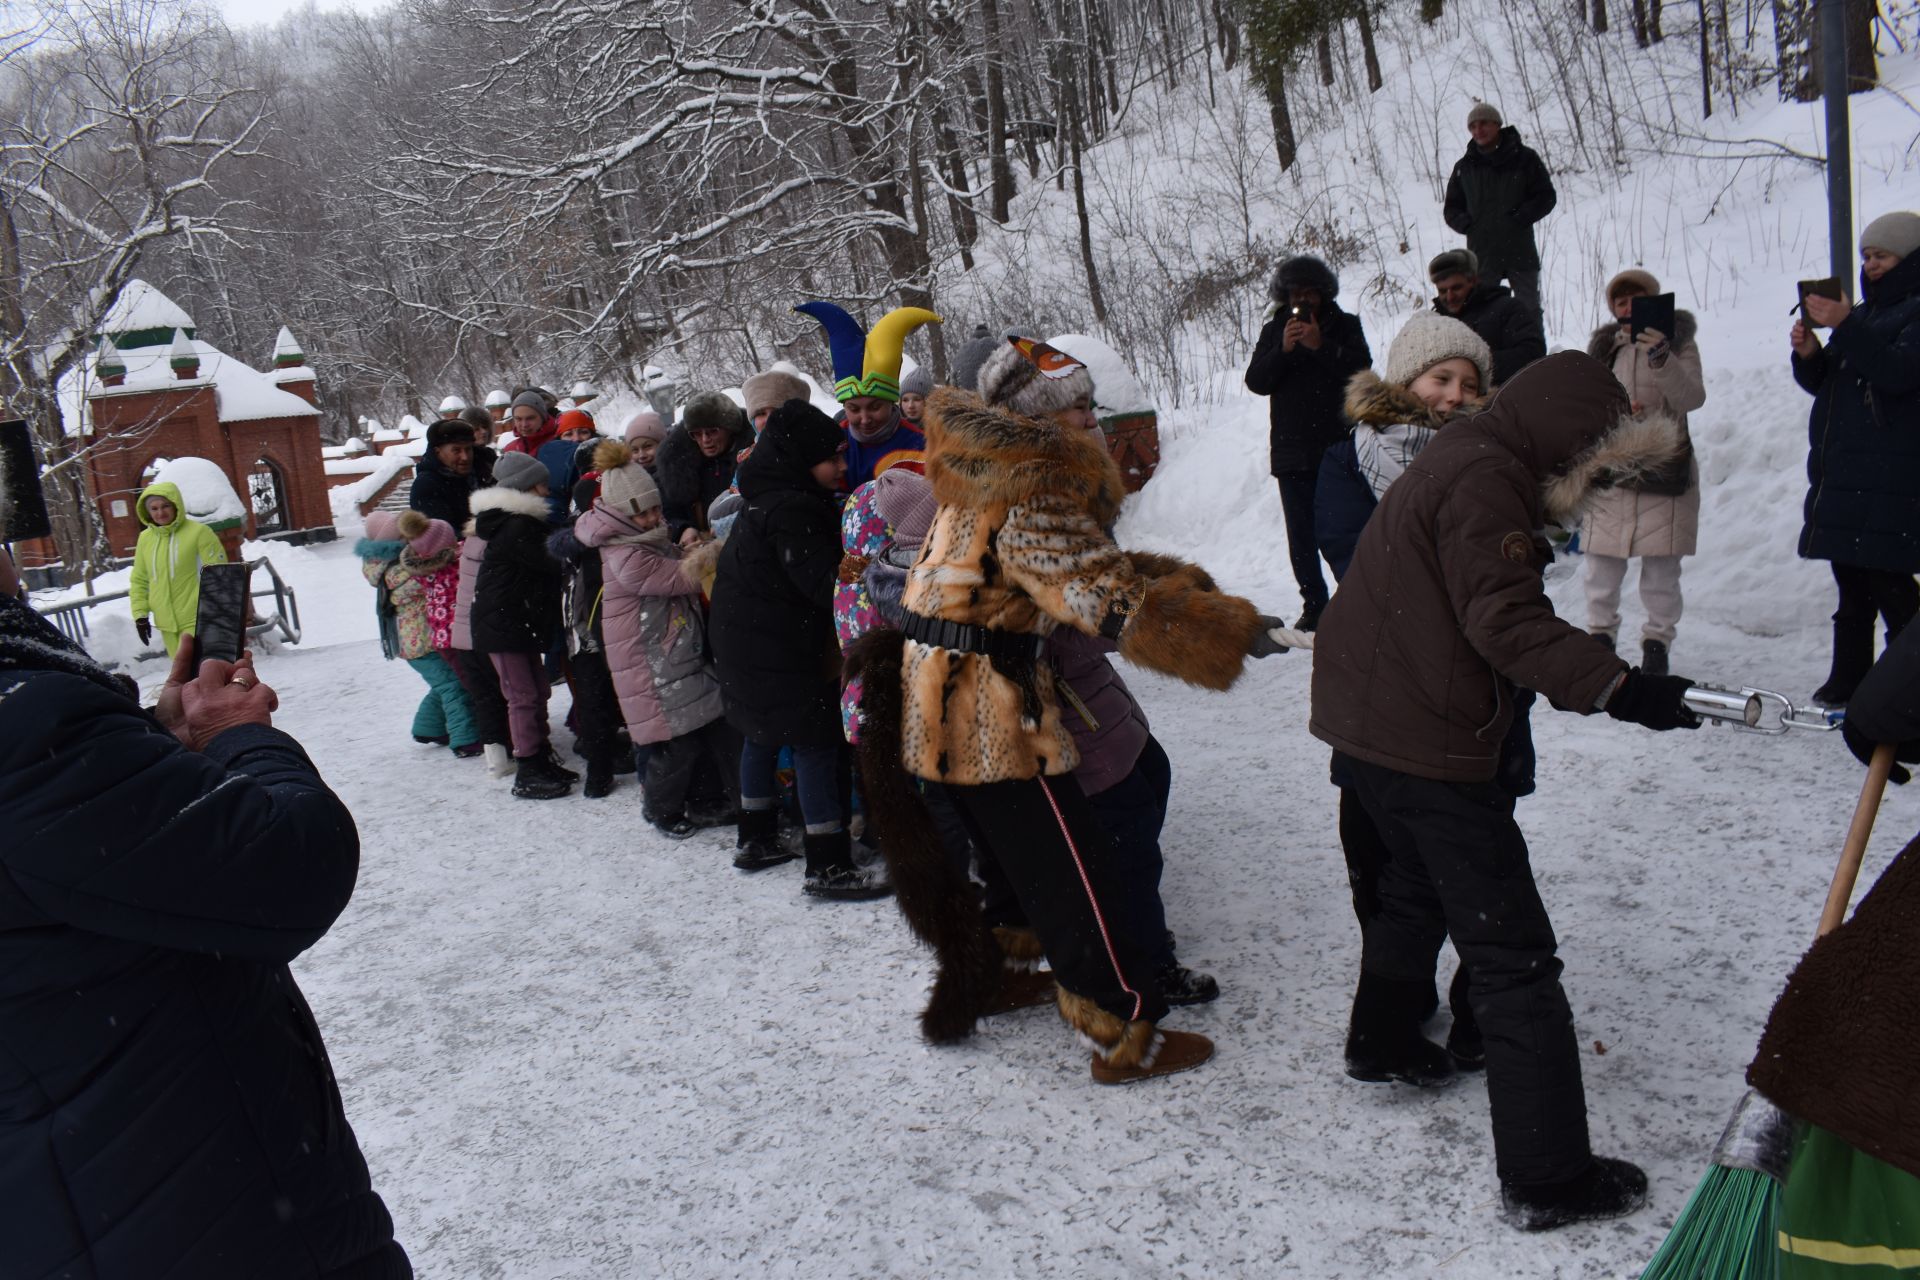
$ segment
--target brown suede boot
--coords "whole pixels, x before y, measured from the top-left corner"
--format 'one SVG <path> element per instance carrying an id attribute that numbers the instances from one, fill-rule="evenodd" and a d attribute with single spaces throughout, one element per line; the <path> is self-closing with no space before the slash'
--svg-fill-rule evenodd
<path id="1" fill-rule="evenodd" d="M 1126 1021 L 1062 987 L 1057 995 L 1062 1016 L 1091 1048 L 1091 1076 L 1097 1084 L 1118 1085 L 1186 1071 L 1202 1065 L 1213 1056 L 1214 1046 L 1207 1037 L 1193 1033 L 1160 1030 L 1153 1023 L 1141 1020 Z"/>

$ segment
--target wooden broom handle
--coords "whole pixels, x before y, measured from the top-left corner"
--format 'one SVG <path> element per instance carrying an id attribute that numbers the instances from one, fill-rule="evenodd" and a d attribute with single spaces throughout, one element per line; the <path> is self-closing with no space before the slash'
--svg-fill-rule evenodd
<path id="1" fill-rule="evenodd" d="M 1824 936 L 1843 922 L 1896 755 L 1894 744 L 1886 743 L 1875 747 L 1839 862 L 1831 883 L 1816 936 Z"/>

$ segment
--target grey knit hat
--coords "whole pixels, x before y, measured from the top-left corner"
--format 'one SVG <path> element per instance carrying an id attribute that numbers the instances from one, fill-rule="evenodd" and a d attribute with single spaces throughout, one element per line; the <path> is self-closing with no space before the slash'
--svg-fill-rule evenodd
<path id="1" fill-rule="evenodd" d="M 1047 372 L 1009 339 L 984 363 L 977 376 L 978 393 L 990 405 L 1006 408 L 1025 416 L 1041 417 L 1072 406 L 1081 396 L 1091 398 L 1093 385 L 1086 365 L 1037 340 L 1031 341 L 1039 359 L 1052 366 Z"/>
<path id="2" fill-rule="evenodd" d="M 1479 373 L 1481 391 L 1490 390 L 1492 357 L 1489 345 L 1462 321 L 1430 311 L 1423 311 L 1410 318 L 1391 342 L 1383 375 L 1385 382 L 1405 387 L 1433 366 L 1448 359 L 1463 358 L 1474 364 Z"/>
<path id="3" fill-rule="evenodd" d="M 924 398 L 932 392 L 934 385 L 932 374 L 925 366 L 917 366 L 912 372 L 903 376 L 899 383 L 901 395 L 916 395 Z"/>
<path id="4" fill-rule="evenodd" d="M 528 493 L 537 485 L 549 482 L 550 476 L 546 466 L 530 455 L 519 452 L 506 452 L 496 461 L 493 472 L 495 484 L 503 488 Z"/>
<path id="5" fill-rule="evenodd" d="M 511 408 L 523 407 L 529 407 L 534 409 L 544 417 L 550 413 L 551 408 L 550 404 L 542 394 L 533 390 L 527 390 L 514 397 L 511 403 Z"/>
<path id="6" fill-rule="evenodd" d="M 1478 258 L 1470 249 L 1461 248 L 1446 251 L 1436 256 L 1430 261 L 1428 269 L 1429 280 L 1435 282 L 1444 277 L 1458 274 L 1477 279 L 1479 272 Z"/>
<path id="7" fill-rule="evenodd" d="M 1497 125 L 1503 124 L 1502 116 L 1498 109 L 1492 105 L 1484 102 L 1476 102 L 1470 110 L 1467 116 L 1467 123 L 1469 127 L 1476 123 L 1487 121 Z"/>
<path id="8" fill-rule="evenodd" d="M 1920 213 L 1908 211 L 1897 211 L 1884 214 L 1869 223 L 1860 233 L 1859 242 L 1862 249 L 1874 248 L 1904 259 L 1920 249 Z"/>

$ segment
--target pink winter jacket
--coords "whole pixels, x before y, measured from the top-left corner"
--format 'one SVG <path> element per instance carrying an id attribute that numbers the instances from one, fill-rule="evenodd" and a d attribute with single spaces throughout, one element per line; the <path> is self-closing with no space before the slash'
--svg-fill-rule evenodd
<path id="1" fill-rule="evenodd" d="M 573 532 L 582 544 L 600 549 L 603 577 L 600 616 L 607 659 L 624 722 L 635 745 L 664 742 L 702 728 L 723 714 L 719 681 L 707 661 L 705 623 L 698 586 L 683 573 L 678 550 L 663 539 L 642 541 L 639 528 L 599 505 L 578 517 Z"/>
<path id="2" fill-rule="evenodd" d="M 486 549 L 486 540 L 472 531 L 472 522 L 470 521 L 461 545 L 458 560 L 458 579 L 450 631 L 451 646 L 455 649 L 472 650 L 471 621 L 472 605 L 480 569 Z"/>

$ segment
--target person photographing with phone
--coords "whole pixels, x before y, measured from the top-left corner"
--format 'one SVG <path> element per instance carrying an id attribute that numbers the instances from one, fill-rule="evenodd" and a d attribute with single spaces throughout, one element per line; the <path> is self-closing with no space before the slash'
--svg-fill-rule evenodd
<path id="1" fill-rule="evenodd" d="M 1255 394 L 1270 397 L 1270 467 L 1279 487 L 1291 565 L 1304 605 L 1295 627 L 1312 631 L 1329 598 L 1315 535 L 1315 492 L 1323 453 L 1348 434 L 1343 404 L 1349 379 L 1373 363 L 1359 319 L 1337 307 L 1338 280 L 1324 261 L 1303 254 L 1282 261 L 1271 284 L 1268 315 L 1245 375 L 1246 387 Z"/>
<path id="2" fill-rule="evenodd" d="M 109 673 L 12 593 L 0 590 L 0 825 L 19 835 L 0 844 L 0 1098 L 0 1229 L 7 1275 L 313 1277 L 398 1280 L 413 1273 L 348 1122 L 318 1026 L 287 965 L 329 930 L 353 892 L 360 853 L 354 820 L 296 741 L 270 724 L 278 700 L 247 658 L 196 661 L 197 638 L 183 637 L 156 706 L 143 711 L 125 679 Z M 0 551 L 0 587 L 12 576 Z"/>
<path id="3" fill-rule="evenodd" d="M 1861 301 L 1857 304 L 1808 292 L 1790 334 L 1795 381 L 1815 397 L 1809 423 L 1808 494 L 1798 549 L 1801 558 L 1829 560 L 1838 590 L 1830 673 L 1812 699 L 1829 707 L 1845 706 L 1874 660 L 1874 619 L 1881 619 L 1890 642 L 1920 610 L 1920 417 L 1920 212 L 1902 211 L 1882 215 L 1861 230 Z M 1817 327 L 1831 330 L 1825 344 L 1814 334 Z"/>
<path id="4" fill-rule="evenodd" d="M 189 518 L 179 488 L 171 482 L 157 482 L 142 490 L 135 510 L 143 527 L 135 545 L 130 581 L 130 606 L 142 645 L 150 645 L 157 625 L 169 657 L 177 653 L 180 635 L 194 633 L 199 600 L 199 578 L 202 565 L 226 563 L 226 555 L 216 535 L 205 525 Z"/>

